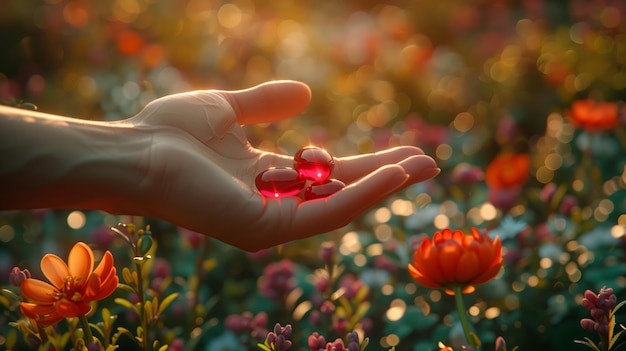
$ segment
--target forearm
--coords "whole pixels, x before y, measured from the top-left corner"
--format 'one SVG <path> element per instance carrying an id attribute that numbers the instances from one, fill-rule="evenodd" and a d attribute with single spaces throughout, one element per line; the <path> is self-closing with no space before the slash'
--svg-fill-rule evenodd
<path id="1" fill-rule="evenodd" d="M 0 106 L 0 210 L 44 208 L 87 208 L 100 209 L 112 212 L 123 212 L 127 210 L 119 205 L 124 198 L 132 198 L 140 188 L 141 176 L 138 165 L 149 140 L 129 125 L 120 123 L 92 122 Z"/>

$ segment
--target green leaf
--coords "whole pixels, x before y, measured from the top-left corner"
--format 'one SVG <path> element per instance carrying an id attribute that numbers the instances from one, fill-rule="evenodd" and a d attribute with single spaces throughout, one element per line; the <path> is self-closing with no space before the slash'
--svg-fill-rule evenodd
<path id="1" fill-rule="evenodd" d="M 101 337 L 104 337 L 105 335 L 104 331 L 96 324 L 92 323 L 89 323 L 89 325 L 92 329 L 96 330 Z"/>
<path id="2" fill-rule="evenodd" d="M 362 343 L 361 343 L 359 351 L 364 351 L 368 345 L 369 343 L 369 338 L 367 337 L 365 337 Z"/>
<path id="3" fill-rule="evenodd" d="M 132 293 L 136 293 L 136 291 L 132 286 L 120 283 L 119 282 L 117 287 L 123 290 L 125 290 Z"/>
<path id="4" fill-rule="evenodd" d="M 102 308 L 101 314 L 103 319 L 103 322 L 104 320 L 106 325 L 106 321 L 108 321 L 109 320 L 111 315 L 110 316 L 110 311 L 106 308 Z"/>
<path id="5" fill-rule="evenodd" d="M 0 292 L 5 296 L 13 299 L 19 302 L 23 301 L 23 300 L 20 296 L 16 295 L 13 291 L 9 290 L 10 289 L 3 288 Z"/>
<path id="6" fill-rule="evenodd" d="M 17 343 L 17 332 L 15 329 L 11 329 L 7 335 L 5 345 L 6 346 L 8 350 L 10 350 L 14 348 L 16 343 Z"/>
<path id="7" fill-rule="evenodd" d="M 130 284 L 136 285 L 136 276 L 133 275 L 128 267 L 124 267 L 122 270 L 122 276 L 126 284 L 132 285 Z"/>
<path id="8" fill-rule="evenodd" d="M 146 301 L 144 304 L 143 309 L 146 320 L 151 321 L 152 321 L 154 316 L 153 313 L 153 305 L 151 301 Z"/>
<path id="9" fill-rule="evenodd" d="M 585 345 L 596 351 L 601 351 L 597 345 L 591 340 L 589 338 L 585 337 L 585 341 L 579 340 L 574 340 L 574 342 Z"/>
<path id="10" fill-rule="evenodd" d="M 130 239 L 126 234 L 122 232 L 118 229 L 114 227 L 111 227 L 110 229 L 121 237 L 126 241 L 127 241 L 132 247 L 133 245 Z"/>
<path id="11" fill-rule="evenodd" d="M 618 340 L 621 336 L 623 334 L 624 330 L 621 330 L 621 331 L 614 335 L 609 342 L 609 349 L 612 349 L 614 345 Z"/>
<path id="12" fill-rule="evenodd" d="M 162 314 L 165 309 L 177 298 L 179 294 L 177 293 L 172 293 L 164 299 L 163 300 L 159 306 L 158 311 L 158 315 Z"/>
<path id="13" fill-rule="evenodd" d="M 614 315 L 622 306 L 626 304 L 626 300 L 622 301 L 614 307 L 611 311 L 611 312 L 610 316 Z"/>
<path id="14" fill-rule="evenodd" d="M 265 344 L 259 343 L 257 345 L 261 350 L 268 351 L 273 351 L 272 349 Z"/>
<path id="15" fill-rule="evenodd" d="M 475 347 L 473 348 L 475 349 L 479 349 L 481 345 L 481 342 L 477 334 L 470 330 L 469 335 L 472 340 L 468 342 Z"/>
<path id="16" fill-rule="evenodd" d="M 353 310 L 351 304 L 350 306 L 349 302 L 346 298 L 342 296 L 338 300 L 340 304 L 344 311 L 344 313 L 347 317 L 348 316 L 353 314 Z"/>
<path id="17" fill-rule="evenodd" d="M 134 304 L 133 304 L 129 301 L 123 298 L 116 298 L 115 297 L 114 302 L 122 306 L 132 310 L 136 311 L 136 308 Z"/>
<path id="18" fill-rule="evenodd" d="M 132 332 L 127 329 L 123 327 L 118 327 L 117 329 L 117 333 L 119 334 L 128 336 L 130 339 L 135 340 L 135 337 Z"/>
<path id="19" fill-rule="evenodd" d="M 357 292 L 357 293 L 353 300 L 355 303 L 359 303 L 361 302 L 368 296 L 369 292 L 370 289 L 368 287 L 364 286 Z"/>

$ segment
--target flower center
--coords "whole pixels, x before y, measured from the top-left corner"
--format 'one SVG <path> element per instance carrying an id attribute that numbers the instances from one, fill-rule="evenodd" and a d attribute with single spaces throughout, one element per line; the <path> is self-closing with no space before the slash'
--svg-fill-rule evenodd
<path id="1" fill-rule="evenodd" d="M 80 290 L 82 286 L 80 277 L 75 277 L 69 276 L 64 279 L 64 285 L 60 294 L 59 298 L 67 298 L 73 302 L 77 302 L 81 301 L 82 297 Z"/>

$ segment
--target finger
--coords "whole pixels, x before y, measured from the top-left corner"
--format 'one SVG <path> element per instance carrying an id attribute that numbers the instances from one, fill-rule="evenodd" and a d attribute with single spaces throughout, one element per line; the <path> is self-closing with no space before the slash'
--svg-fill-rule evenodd
<path id="1" fill-rule="evenodd" d="M 305 201 L 300 204 L 295 214 L 289 230 L 283 232 L 294 237 L 281 238 L 285 241 L 299 239 L 336 229 L 346 225 L 366 210 L 378 203 L 390 194 L 403 187 L 409 178 L 402 167 L 398 165 L 387 165 L 329 197 L 322 199 Z"/>
<path id="2" fill-rule="evenodd" d="M 417 155 L 406 158 L 398 163 L 405 171 L 409 176 L 409 178 L 404 186 L 428 180 L 438 175 L 441 171 L 437 166 L 435 162 L 431 157 L 424 155 Z"/>
<path id="3" fill-rule="evenodd" d="M 222 91 L 218 92 L 229 102 L 234 110 L 240 124 L 244 125 L 256 123 L 271 122 L 295 116 L 304 110 L 308 105 L 311 99 L 311 92 L 309 88 L 306 84 L 295 81 L 274 81 L 259 85 L 245 90 L 235 91 Z"/>
<path id="4" fill-rule="evenodd" d="M 333 173 L 333 177 L 349 183 L 387 164 L 394 164 L 413 156 L 423 156 L 424 152 L 419 148 L 411 146 L 402 146 L 373 153 L 335 159 L 335 165 Z M 432 167 L 436 167 L 434 160 L 426 155 L 422 163 L 423 168 Z M 429 165 L 429 158 L 432 162 Z"/>

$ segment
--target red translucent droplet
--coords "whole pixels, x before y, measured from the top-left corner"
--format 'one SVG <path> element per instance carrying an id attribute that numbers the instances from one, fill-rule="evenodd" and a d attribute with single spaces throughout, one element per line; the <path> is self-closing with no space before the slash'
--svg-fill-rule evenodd
<path id="1" fill-rule="evenodd" d="M 270 168 L 258 174 L 255 180 L 256 187 L 264 196 L 268 197 L 277 198 L 297 195 L 304 187 L 306 183 L 306 179 L 301 176 L 299 172 L 291 168 Z"/>
<path id="2" fill-rule="evenodd" d="M 322 181 L 328 179 L 333 169 L 334 165 L 333 157 L 325 150 L 321 148 L 313 146 L 308 146 L 299 150 L 294 156 L 294 168 L 307 179 L 315 181 Z"/>
<path id="3" fill-rule="evenodd" d="M 329 196 L 344 188 L 346 184 L 336 179 L 328 179 L 321 182 L 315 182 L 311 184 L 306 188 L 304 196 L 305 196 L 305 200 L 311 200 L 315 199 L 322 198 Z"/>

